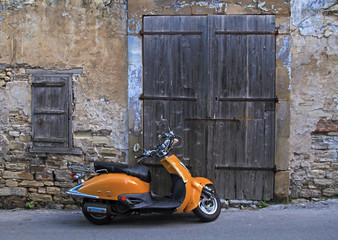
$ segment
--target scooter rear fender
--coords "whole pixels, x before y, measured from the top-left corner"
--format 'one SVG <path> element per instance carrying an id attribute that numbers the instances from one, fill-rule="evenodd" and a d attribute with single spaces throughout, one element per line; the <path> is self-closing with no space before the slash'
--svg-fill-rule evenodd
<path id="1" fill-rule="evenodd" d="M 126 174 L 114 173 L 110 173 L 106 174 L 101 174 L 90 179 L 82 184 L 67 191 L 68 194 L 83 197 L 111 200 L 118 200 L 118 196 L 124 194 L 137 194 L 148 193 L 150 188 L 148 183 L 137 178 Z"/>

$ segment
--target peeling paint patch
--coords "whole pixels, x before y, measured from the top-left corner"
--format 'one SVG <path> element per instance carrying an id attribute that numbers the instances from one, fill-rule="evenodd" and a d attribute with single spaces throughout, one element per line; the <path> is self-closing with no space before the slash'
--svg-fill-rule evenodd
<path id="1" fill-rule="evenodd" d="M 6 8 L 18 8 L 18 9 L 22 8 L 26 5 L 31 5 L 36 3 L 36 0 L 17 0 L 13 1 L 13 0 L 11 1 L 4 1 L 3 6 Z M 2 0 L 1 2 L 3 2 Z"/>
<path id="2" fill-rule="evenodd" d="M 185 8 L 189 8 L 193 6 L 198 6 L 202 8 L 210 9 L 214 9 L 216 12 L 221 13 L 222 11 L 222 9 L 226 8 L 227 3 L 221 0 L 212 0 L 208 1 L 176 1 L 173 3 L 172 3 L 162 8 L 165 9 L 173 9 L 177 10 Z M 202 9 L 198 9 L 198 12 L 203 12 L 203 10 Z"/>
<path id="3" fill-rule="evenodd" d="M 280 36 L 278 39 L 278 41 L 281 45 L 278 52 L 277 53 L 277 60 L 281 60 L 283 62 L 283 66 L 288 70 L 289 79 L 291 80 L 291 40 L 289 36 Z M 289 85 L 289 91 L 291 88 L 291 82 Z"/>
<path id="4" fill-rule="evenodd" d="M 128 33 L 131 34 L 139 34 L 139 31 L 140 33 L 142 27 L 141 20 L 136 20 L 132 18 L 129 18 L 128 21 Z"/>
<path id="5" fill-rule="evenodd" d="M 267 2 L 259 2 L 258 4 L 258 8 L 262 10 L 267 12 L 268 11 L 270 10 L 268 9 L 267 9 L 266 5 L 265 7 L 266 3 Z"/>
<path id="6" fill-rule="evenodd" d="M 337 22 L 335 21 L 335 17 L 326 16 L 325 11 L 337 5 L 337 0 L 331 0 L 299 0 L 297 1 L 293 1 L 292 8 L 292 18 L 291 22 L 299 31 L 301 35 L 306 36 L 314 36 L 319 38 L 331 36 L 332 32 L 337 32 L 336 27 Z"/>
<path id="7" fill-rule="evenodd" d="M 128 91 L 129 117 L 132 121 L 133 129 L 134 132 L 140 132 L 142 128 L 141 123 L 141 103 L 139 97 L 142 92 L 142 41 L 139 37 L 135 36 L 129 36 L 128 39 Z"/>
<path id="8" fill-rule="evenodd" d="M 222 12 L 222 10 L 224 7 L 225 9 L 227 4 L 222 1 L 219 1 L 214 0 L 210 1 L 194 1 L 190 4 L 194 5 L 198 5 L 202 7 L 204 7 L 210 9 L 215 9 L 216 12 Z"/>

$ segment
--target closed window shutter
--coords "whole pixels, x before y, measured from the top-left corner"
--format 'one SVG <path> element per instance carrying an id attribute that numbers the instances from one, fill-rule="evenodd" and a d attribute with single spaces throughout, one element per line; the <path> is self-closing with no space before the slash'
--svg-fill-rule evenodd
<path id="1" fill-rule="evenodd" d="M 32 89 L 32 126 L 33 150 L 50 152 L 63 150 L 71 148 L 70 127 L 70 109 L 71 97 L 69 88 L 71 79 L 70 75 L 39 75 L 33 76 Z"/>

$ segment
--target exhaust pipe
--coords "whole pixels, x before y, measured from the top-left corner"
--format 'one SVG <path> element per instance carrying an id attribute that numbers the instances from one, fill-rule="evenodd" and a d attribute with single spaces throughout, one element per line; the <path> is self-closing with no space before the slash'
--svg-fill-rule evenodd
<path id="1" fill-rule="evenodd" d="M 107 209 L 106 208 L 96 207 L 88 206 L 87 208 L 87 212 L 94 213 L 105 214 L 107 213 Z"/>

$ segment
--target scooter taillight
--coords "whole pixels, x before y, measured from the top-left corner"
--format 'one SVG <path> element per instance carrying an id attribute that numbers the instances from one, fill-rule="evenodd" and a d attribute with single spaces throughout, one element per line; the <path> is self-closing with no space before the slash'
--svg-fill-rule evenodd
<path id="1" fill-rule="evenodd" d="M 84 181 L 83 177 L 84 179 L 84 174 L 78 173 L 72 173 L 73 182 L 78 181 L 79 184 L 83 183 Z"/>

